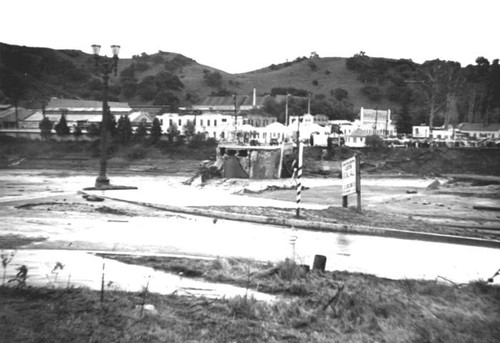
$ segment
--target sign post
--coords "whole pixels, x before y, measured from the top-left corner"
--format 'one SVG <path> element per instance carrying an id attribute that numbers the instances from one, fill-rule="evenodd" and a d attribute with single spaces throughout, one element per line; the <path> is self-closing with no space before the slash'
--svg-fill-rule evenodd
<path id="1" fill-rule="evenodd" d="M 342 162 L 342 195 L 343 199 L 342 203 L 342 207 L 347 208 L 348 206 L 348 196 L 353 194 L 357 194 L 357 212 L 361 212 L 361 195 L 360 172 L 360 168 L 359 155 L 355 155 L 355 156 Z"/>

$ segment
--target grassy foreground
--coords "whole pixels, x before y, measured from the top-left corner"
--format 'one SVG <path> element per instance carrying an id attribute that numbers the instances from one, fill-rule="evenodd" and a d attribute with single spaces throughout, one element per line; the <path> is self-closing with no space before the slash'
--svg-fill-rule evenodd
<path id="1" fill-rule="evenodd" d="M 141 311 L 144 298 L 142 293 L 105 292 L 104 302 L 100 303 L 100 293 L 82 289 L 44 289 L 0 287 L 0 342 L 423 342 L 497 342 L 500 335 L 500 288 L 480 281 L 465 285 L 447 285 L 429 281 L 407 280 L 393 281 L 372 276 L 342 272 L 306 272 L 303 267 L 288 260 L 276 265 L 264 264 L 243 260 L 219 259 L 211 261 L 188 260 L 152 257 L 119 257 L 130 263 L 143 264 L 191 276 L 237 284 L 241 286 L 277 294 L 280 300 L 273 303 L 259 302 L 249 297 L 239 297 L 228 299 L 209 299 L 167 295 L 147 294 L 145 303 L 153 305 L 154 309 Z"/>

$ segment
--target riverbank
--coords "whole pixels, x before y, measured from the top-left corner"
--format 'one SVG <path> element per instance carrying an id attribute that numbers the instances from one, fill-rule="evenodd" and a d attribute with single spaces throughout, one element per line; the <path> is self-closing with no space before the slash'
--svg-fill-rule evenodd
<path id="1" fill-rule="evenodd" d="M 281 300 L 271 303 L 257 301 L 251 297 L 220 298 L 216 299 L 198 298 L 174 294 L 160 295 L 147 292 L 133 293 L 106 291 L 101 303 L 101 293 L 79 288 L 46 289 L 0 287 L 0 341 L 25 343 L 43 341 L 66 342 L 135 342 L 139 341 L 158 342 L 363 342 L 495 342 L 500 334 L 500 288 L 479 282 L 462 285 L 455 285 L 444 280 L 429 281 L 407 280 L 398 281 L 378 278 L 369 275 L 340 272 L 307 272 L 300 266 L 289 260 L 273 265 L 261 265 L 249 260 L 219 259 L 210 261 L 147 257 L 125 257 L 129 263 L 152 266 L 157 269 L 179 272 L 199 278 L 233 282 L 249 289 L 259 289 L 279 295 Z"/>

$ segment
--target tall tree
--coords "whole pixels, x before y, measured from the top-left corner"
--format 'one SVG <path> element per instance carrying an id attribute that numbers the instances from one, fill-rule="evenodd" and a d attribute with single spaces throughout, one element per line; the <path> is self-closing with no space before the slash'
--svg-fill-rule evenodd
<path id="1" fill-rule="evenodd" d="M 151 137 L 155 142 L 159 140 L 162 135 L 162 130 L 159 119 L 155 117 L 152 123 L 151 133 Z"/>
<path id="2" fill-rule="evenodd" d="M 39 123 L 39 127 L 41 131 L 41 136 L 43 140 L 47 140 L 50 136 L 53 127 L 53 123 L 48 119 L 50 118 L 46 117 L 42 119 L 43 120 Z"/>
<path id="3" fill-rule="evenodd" d="M 170 142 L 173 142 L 174 140 L 180 133 L 176 124 L 174 123 L 172 123 L 169 127 L 167 132 L 168 138 Z"/>
<path id="4" fill-rule="evenodd" d="M 426 61 L 418 68 L 417 73 L 419 80 L 415 80 L 414 84 L 423 101 L 423 106 L 429 114 L 429 126 L 433 127 L 435 123 L 435 119 L 438 113 L 445 113 L 447 104 L 451 98 L 455 97 L 458 89 L 460 74 L 460 63 L 449 61 L 442 61 L 437 59 L 430 61 Z"/>
<path id="5" fill-rule="evenodd" d="M 146 125 L 142 122 L 141 121 L 135 131 L 134 135 L 134 139 L 140 141 L 144 140 L 147 134 L 147 130 Z"/>
<path id="6" fill-rule="evenodd" d="M 399 134 L 408 134 L 412 133 L 412 128 L 413 124 L 412 122 L 412 118 L 410 114 L 409 109 L 407 104 L 403 104 L 403 105 L 397 117 L 396 124 L 396 129 Z"/>
<path id="7" fill-rule="evenodd" d="M 125 144 L 129 143 L 132 137 L 132 126 L 129 118 L 128 115 L 121 115 L 118 121 L 117 126 L 116 138 L 119 143 Z"/>
<path id="8" fill-rule="evenodd" d="M 193 121 L 189 120 L 188 120 L 184 126 L 183 128 L 185 133 L 185 134 L 188 138 L 194 136 L 196 128 Z"/>

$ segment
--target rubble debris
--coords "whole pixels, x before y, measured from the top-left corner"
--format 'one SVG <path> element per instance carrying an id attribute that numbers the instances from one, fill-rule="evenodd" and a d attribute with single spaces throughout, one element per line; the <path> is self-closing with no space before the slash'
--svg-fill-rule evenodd
<path id="1" fill-rule="evenodd" d="M 426 187 L 428 188 L 426 189 L 438 189 L 441 185 L 439 181 L 437 180 L 434 181 Z"/>
<path id="2" fill-rule="evenodd" d="M 105 200 L 103 199 L 105 198 L 94 195 L 89 195 L 85 198 L 87 201 L 94 202 L 101 202 Z"/>

